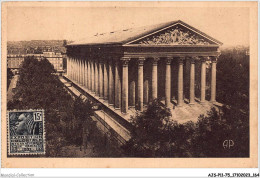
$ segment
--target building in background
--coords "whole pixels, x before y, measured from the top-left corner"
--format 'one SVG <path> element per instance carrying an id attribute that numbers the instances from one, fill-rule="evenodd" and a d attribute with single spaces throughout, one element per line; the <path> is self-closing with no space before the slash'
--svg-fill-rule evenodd
<path id="1" fill-rule="evenodd" d="M 66 63 L 66 56 L 62 55 L 61 53 L 51 52 L 43 52 L 43 54 L 21 54 L 23 55 L 16 54 L 18 55 L 11 54 L 7 56 L 7 67 L 14 70 L 20 68 L 22 63 L 23 62 L 25 57 L 30 56 L 34 56 L 35 58 L 39 60 L 43 58 L 47 58 L 49 62 L 53 65 L 56 72 L 60 73 L 64 72 L 64 63 Z"/>

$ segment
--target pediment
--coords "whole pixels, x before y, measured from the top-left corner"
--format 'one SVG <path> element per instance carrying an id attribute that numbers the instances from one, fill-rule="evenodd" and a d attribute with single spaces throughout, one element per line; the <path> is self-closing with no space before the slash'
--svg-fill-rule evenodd
<path id="1" fill-rule="evenodd" d="M 219 45 L 219 43 L 211 39 L 214 39 L 197 30 L 192 29 L 181 24 L 177 24 L 158 31 L 140 38 L 132 41 L 127 44 L 134 45 Z"/>

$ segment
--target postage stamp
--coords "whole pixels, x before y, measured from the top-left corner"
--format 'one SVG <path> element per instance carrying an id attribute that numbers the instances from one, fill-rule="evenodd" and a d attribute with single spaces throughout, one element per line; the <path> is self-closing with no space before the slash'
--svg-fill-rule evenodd
<path id="1" fill-rule="evenodd" d="M 44 110 L 17 110 L 13 111 L 8 111 L 7 113 L 8 129 L 8 155 L 32 155 L 45 154 L 45 141 L 44 118 Z"/>

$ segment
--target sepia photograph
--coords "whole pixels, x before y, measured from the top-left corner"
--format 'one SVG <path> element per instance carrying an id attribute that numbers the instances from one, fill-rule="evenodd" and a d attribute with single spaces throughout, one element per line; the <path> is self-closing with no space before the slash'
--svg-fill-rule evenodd
<path id="1" fill-rule="evenodd" d="M 53 164 L 47 164 L 50 158 L 78 160 L 72 167 L 159 167 L 160 161 L 153 165 L 145 162 L 144 158 L 153 158 L 153 162 L 160 158 L 171 158 L 172 162 L 168 167 L 174 167 L 174 159 L 185 161 L 186 157 L 194 159 L 193 164 L 199 158 L 209 159 L 214 158 L 240 158 L 240 164 L 230 160 L 230 165 L 235 164 L 246 167 L 257 167 L 257 129 L 258 125 L 257 100 L 257 81 L 257 2 L 230 2 L 226 4 L 222 2 L 112 2 L 5 2 L 2 5 L 2 130 L 2 167 L 21 167 L 24 159 L 28 160 L 28 165 L 34 166 L 33 159 L 45 160 L 36 164 L 42 167 L 55 167 L 55 159 L 51 159 Z M 96 164 L 90 165 L 80 164 L 79 158 L 85 160 L 89 158 L 103 158 Z M 209 161 L 208 167 L 227 167 L 227 163 Z M 73 162 L 62 163 L 57 161 L 57 167 L 68 167 Z M 139 159 L 132 165 L 127 158 Z M 109 162 L 110 158 L 115 158 L 114 163 Z M 13 160 L 19 160 L 16 164 Z"/>

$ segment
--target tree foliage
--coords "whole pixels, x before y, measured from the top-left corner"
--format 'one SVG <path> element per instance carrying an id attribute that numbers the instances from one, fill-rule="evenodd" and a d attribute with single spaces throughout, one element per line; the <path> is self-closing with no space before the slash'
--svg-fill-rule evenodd
<path id="1" fill-rule="evenodd" d="M 234 107 L 239 109 L 243 109 L 245 112 L 249 112 L 249 57 L 243 50 L 239 51 L 234 49 L 235 50 L 224 50 L 220 56 L 217 62 L 217 101 Z"/>
<path id="2" fill-rule="evenodd" d="M 87 101 L 83 102 L 81 98 L 74 100 L 72 96 L 68 93 L 59 79 L 55 72 L 54 68 L 47 59 L 38 60 L 33 57 L 26 57 L 21 67 L 20 76 L 17 85 L 17 89 L 12 101 L 8 102 L 8 109 L 44 109 L 45 113 L 46 147 L 46 152 L 47 156 L 59 156 L 61 147 L 69 143 L 79 143 L 79 140 L 82 139 L 82 129 L 83 121 L 87 120 L 86 122 L 90 125 L 94 124 L 89 116 L 92 115 L 91 107 L 92 109 L 91 103 Z"/>
<path id="3" fill-rule="evenodd" d="M 10 68 L 7 68 L 7 90 L 9 86 L 14 75 L 13 74 L 13 73 Z"/>
<path id="4" fill-rule="evenodd" d="M 222 112 L 219 112 L 214 108 L 209 112 L 207 116 L 201 115 L 196 123 L 192 122 L 191 121 L 183 124 L 179 124 L 175 121 L 170 120 L 170 113 L 168 109 L 162 106 L 156 101 L 155 101 L 149 105 L 147 110 L 133 119 L 132 123 L 134 127 L 132 138 L 122 147 L 126 155 L 132 157 L 249 157 L 249 124 L 247 116 L 237 112 L 235 110 L 225 107 L 223 108 Z M 227 148 L 223 146 L 224 140 L 231 140 L 235 143 L 233 147 Z"/>

